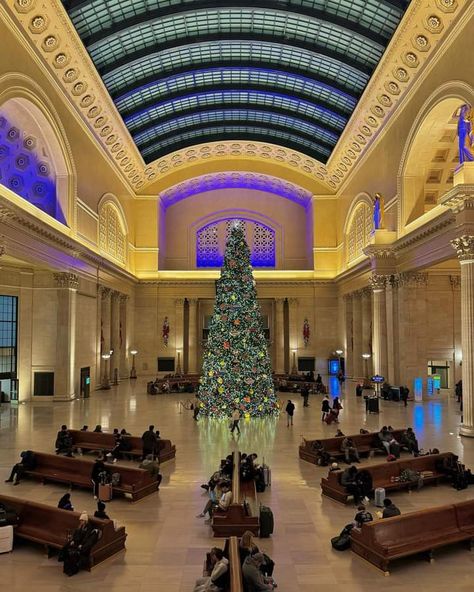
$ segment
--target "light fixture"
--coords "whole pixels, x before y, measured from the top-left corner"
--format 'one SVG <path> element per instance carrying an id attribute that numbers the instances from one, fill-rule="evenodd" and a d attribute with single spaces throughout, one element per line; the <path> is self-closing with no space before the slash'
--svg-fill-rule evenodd
<path id="1" fill-rule="evenodd" d="M 342 356 L 343 352 L 344 353 L 342 349 L 339 349 L 335 350 L 335 352 L 338 356 Z"/>

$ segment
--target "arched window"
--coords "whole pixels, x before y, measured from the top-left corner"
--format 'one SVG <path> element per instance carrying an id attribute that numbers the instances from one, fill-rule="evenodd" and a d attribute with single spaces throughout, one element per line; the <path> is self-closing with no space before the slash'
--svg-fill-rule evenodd
<path id="1" fill-rule="evenodd" d="M 355 260 L 363 254 L 363 250 L 369 242 L 373 229 L 372 211 L 367 203 L 361 203 L 355 207 L 346 235 L 347 253 L 347 262 L 349 263 Z"/>
<path id="2" fill-rule="evenodd" d="M 121 263 L 126 264 L 126 234 L 120 214 L 115 205 L 109 202 L 100 207 L 99 215 L 99 245 L 100 249 Z"/>
<path id="3" fill-rule="evenodd" d="M 208 224 L 198 230 L 196 236 L 196 267 L 220 267 L 223 263 L 225 245 L 233 225 L 238 222 L 244 229 L 251 254 L 251 263 L 253 267 L 259 267 L 274 268 L 276 264 L 276 256 L 275 233 L 273 229 L 253 220 L 244 220 L 239 218 L 222 220 Z"/>

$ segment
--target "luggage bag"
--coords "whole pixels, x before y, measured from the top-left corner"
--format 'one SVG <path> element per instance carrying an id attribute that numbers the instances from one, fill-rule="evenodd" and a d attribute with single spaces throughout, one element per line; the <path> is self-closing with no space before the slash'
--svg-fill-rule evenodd
<path id="1" fill-rule="evenodd" d="M 274 519 L 272 510 L 269 507 L 261 505 L 260 508 L 260 532 L 259 534 L 260 538 L 266 538 L 270 536 L 273 532 L 274 528 Z"/>

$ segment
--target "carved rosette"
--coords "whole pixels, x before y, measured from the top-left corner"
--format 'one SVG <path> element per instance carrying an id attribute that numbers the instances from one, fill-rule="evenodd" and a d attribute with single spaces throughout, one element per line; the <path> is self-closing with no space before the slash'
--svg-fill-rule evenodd
<path id="1" fill-rule="evenodd" d="M 461 262 L 466 261 L 474 261 L 474 235 L 464 235 L 451 241 L 452 246 L 455 250 L 458 258 Z"/>
<path id="2" fill-rule="evenodd" d="M 55 282 L 57 287 L 60 288 L 72 289 L 77 290 L 79 286 L 79 278 L 77 274 L 66 272 L 53 273 Z"/>
<path id="3" fill-rule="evenodd" d="M 386 275 L 376 274 L 372 274 L 372 275 L 369 279 L 369 283 L 371 288 L 374 292 L 377 291 L 382 291 L 384 290 L 387 283 L 388 278 Z"/>

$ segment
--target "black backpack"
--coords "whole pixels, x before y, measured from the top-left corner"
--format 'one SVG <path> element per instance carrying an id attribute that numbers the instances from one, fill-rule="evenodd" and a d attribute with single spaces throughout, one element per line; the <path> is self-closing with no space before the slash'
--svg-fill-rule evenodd
<path id="1" fill-rule="evenodd" d="M 353 527 L 353 524 L 347 524 L 344 528 L 339 535 L 331 539 L 331 545 L 335 550 L 342 551 L 346 550 L 350 548 L 350 534 Z"/>

